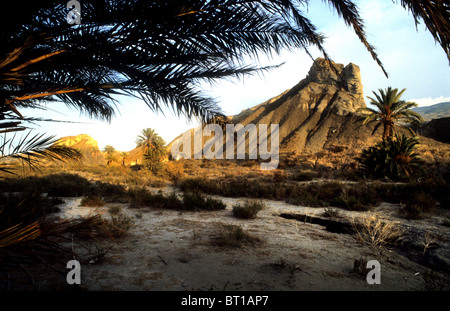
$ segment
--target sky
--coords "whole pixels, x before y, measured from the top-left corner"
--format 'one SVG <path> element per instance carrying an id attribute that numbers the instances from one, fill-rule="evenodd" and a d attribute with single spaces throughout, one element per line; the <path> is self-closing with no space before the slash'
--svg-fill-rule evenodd
<path id="1" fill-rule="evenodd" d="M 387 78 L 351 29 L 322 1 L 311 1 L 307 9 L 307 16 L 326 37 L 325 47 L 332 60 L 345 65 L 353 63 L 360 67 L 365 96 L 373 96 L 372 92 L 390 86 L 400 89 L 406 88 L 403 99 L 416 102 L 422 107 L 450 100 L 450 69 L 449 62 L 441 46 L 435 42 L 432 36 L 421 23 L 416 29 L 413 17 L 396 2 L 383 0 L 362 0 L 355 1 L 365 22 L 368 41 L 374 46 L 389 75 Z M 87 134 L 96 139 L 101 150 L 108 144 L 121 151 L 129 151 L 135 148 L 135 141 L 141 130 L 147 128 L 153 128 L 168 143 L 188 129 L 197 126 L 197 122 L 176 116 L 168 109 L 164 109 L 164 114 L 152 112 L 143 102 L 133 98 L 120 96 L 116 116 L 109 122 L 89 119 L 78 111 L 69 109 L 63 103 L 52 103 L 47 105 L 48 111 L 21 110 L 24 115 L 76 122 L 77 123 L 57 123 L 43 122 L 30 126 L 37 132 L 60 137 Z M 262 66 L 285 63 L 280 67 L 262 75 L 249 76 L 239 80 L 225 80 L 213 85 L 202 84 L 202 89 L 217 101 L 226 115 L 233 115 L 263 102 L 294 86 L 307 75 L 313 61 L 302 49 L 290 52 L 286 51 L 269 59 L 263 56 L 255 63 Z M 322 56 L 317 49 L 311 48 L 310 53 L 316 58 Z"/>

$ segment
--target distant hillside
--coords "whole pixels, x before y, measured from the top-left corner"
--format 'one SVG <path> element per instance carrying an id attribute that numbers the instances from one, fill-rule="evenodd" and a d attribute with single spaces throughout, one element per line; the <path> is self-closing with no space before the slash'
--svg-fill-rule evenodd
<path id="1" fill-rule="evenodd" d="M 446 143 L 450 143 L 450 117 L 445 117 L 447 118 L 443 118 L 433 119 L 426 123 L 418 130 L 419 134 L 433 139 L 442 142 Z"/>
<path id="2" fill-rule="evenodd" d="M 413 108 L 412 110 L 418 113 L 423 117 L 425 121 L 430 121 L 433 119 L 437 119 L 441 118 L 450 117 L 450 102 L 445 102 L 433 105 L 424 107 Z"/>
<path id="3" fill-rule="evenodd" d="M 90 136 L 85 134 L 81 134 L 76 136 L 70 136 L 64 137 L 59 140 L 59 143 L 79 150 L 83 155 L 83 163 L 92 165 L 105 164 L 106 162 L 104 157 L 102 153 L 99 149 L 97 141 Z"/>

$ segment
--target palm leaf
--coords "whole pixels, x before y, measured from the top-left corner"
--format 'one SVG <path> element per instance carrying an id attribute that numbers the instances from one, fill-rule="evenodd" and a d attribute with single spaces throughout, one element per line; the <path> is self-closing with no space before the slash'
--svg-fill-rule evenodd
<path id="1" fill-rule="evenodd" d="M 24 162 L 32 168 L 38 168 L 43 160 L 52 161 L 63 161 L 68 159 L 75 160 L 81 160 L 82 154 L 76 149 L 59 144 L 58 140 L 53 137 L 55 136 L 45 136 L 45 134 L 36 134 L 31 137 L 31 130 L 28 133 L 20 138 L 16 142 L 16 135 L 6 141 L 6 138 L 0 147 L 1 155 L 0 159 L 15 159 Z M 4 167 L 3 166 L 2 171 L 8 171 L 10 170 Z"/>

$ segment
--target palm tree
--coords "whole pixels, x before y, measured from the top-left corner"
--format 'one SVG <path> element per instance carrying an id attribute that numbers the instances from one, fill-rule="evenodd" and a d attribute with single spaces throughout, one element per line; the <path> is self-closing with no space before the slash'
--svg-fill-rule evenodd
<path id="1" fill-rule="evenodd" d="M 122 161 L 122 166 L 125 166 L 125 160 L 128 159 L 129 154 L 127 152 L 123 152 L 121 153 Z"/>
<path id="2" fill-rule="evenodd" d="M 103 149 L 103 152 L 107 154 L 106 155 L 107 165 L 110 165 L 110 163 L 116 160 L 115 154 L 115 150 L 116 151 L 114 147 L 110 145 L 106 145 Z"/>
<path id="3" fill-rule="evenodd" d="M 419 156 L 416 152 L 417 145 L 419 144 L 417 136 L 409 138 L 404 135 L 399 136 L 396 133 L 395 138 L 388 137 L 374 146 L 364 149 L 359 160 L 365 173 L 373 177 L 379 178 L 388 177 L 395 179 L 409 177 L 420 169 L 421 160 Z"/>
<path id="4" fill-rule="evenodd" d="M 162 147 L 166 144 L 164 140 L 156 133 L 154 129 L 148 128 L 142 130 L 140 135 L 137 136 L 136 143 L 137 147 L 143 147 L 144 151 L 144 152 L 149 150 L 153 148 L 162 149 Z"/>
<path id="5" fill-rule="evenodd" d="M 142 148 L 144 159 L 148 168 L 153 171 L 160 167 L 160 163 L 166 154 L 165 141 L 156 133 L 154 129 L 148 128 L 142 130 L 140 135 L 137 137 L 136 142 L 138 148 Z"/>
<path id="6" fill-rule="evenodd" d="M 412 129 L 407 125 L 414 125 L 419 126 L 423 121 L 422 117 L 417 113 L 411 110 L 411 108 L 419 106 L 413 102 L 406 102 L 400 99 L 406 89 L 399 91 L 395 88 L 388 87 L 386 90 L 379 89 L 379 94 L 373 92 L 375 98 L 368 97 L 371 101 L 370 103 L 378 108 L 376 109 L 366 107 L 358 109 L 358 112 L 362 112 L 366 114 L 363 124 L 366 124 L 372 122 L 378 122 L 374 128 L 373 133 L 383 124 L 383 132 L 382 136 L 383 140 L 387 139 L 388 137 L 392 137 L 397 122 L 403 127 L 414 133 Z"/>
<path id="7" fill-rule="evenodd" d="M 243 64 L 244 56 L 277 53 L 284 49 L 316 47 L 328 58 L 323 45 L 324 37 L 302 11 L 308 0 L 261 0 L 251 1 L 229 0 L 175 0 L 159 1 L 137 0 L 93 0 L 82 4 L 82 25 L 68 26 L 66 19 L 67 13 L 66 2 L 58 0 L 41 0 L 32 3 L 16 0 L 0 11 L 0 78 L 0 114 L 22 118 L 18 108 L 24 107 L 43 108 L 42 101 L 58 100 L 93 117 L 109 120 L 115 112 L 115 95 L 119 94 L 135 96 L 142 99 L 152 110 L 159 111 L 162 105 L 168 105 L 178 113 L 207 120 L 221 114 L 221 109 L 214 100 L 201 93 L 197 82 L 201 80 L 214 81 L 221 78 L 248 74 L 264 68 Z M 423 19 L 427 28 L 441 45 L 450 59 L 448 40 L 450 31 L 447 5 L 441 1 L 419 0 L 400 0 L 401 5 L 412 13 L 416 22 Z M 352 1 L 328 0 L 330 6 L 354 31 L 377 63 L 384 69 L 374 49 L 366 39 L 364 24 L 357 7 Z"/>

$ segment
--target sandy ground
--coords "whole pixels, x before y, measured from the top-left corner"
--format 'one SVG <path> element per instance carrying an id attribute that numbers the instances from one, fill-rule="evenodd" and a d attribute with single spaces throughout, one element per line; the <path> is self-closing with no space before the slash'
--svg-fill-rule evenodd
<path id="1" fill-rule="evenodd" d="M 88 290 L 247 290 L 347 290 L 418 290 L 433 289 L 424 276 L 431 270 L 388 248 L 369 245 L 358 241 L 354 235 L 328 232 L 323 226 L 280 217 L 280 213 L 301 213 L 315 216 L 323 213 L 324 208 L 310 208 L 295 206 L 282 202 L 265 200 L 266 208 L 259 212 L 256 219 L 243 220 L 232 217 L 232 207 L 243 199 L 226 198 L 214 196 L 228 205 L 225 210 L 210 212 L 184 212 L 146 208 L 132 209 L 123 204 L 112 204 L 101 209 L 79 207 L 80 198 L 67 198 L 62 210 L 66 217 L 76 217 L 100 212 L 108 218 L 107 208 L 114 205 L 122 208 L 122 213 L 133 218 L 136 226 L 124 237 L 101 247 L 108 250 L 101 261 L 92 260 L 90 264 L 82 264 L 82 286 Z M 260 239 L 259 243 L 238 248 L 218 246 L 213 242 L 225 225 L 239 225 L 251 235 Z M 366 277 L 353 272 L 354 261 L 361 258 L 380 261 L 381 267 L 381 284 L 368 285 Z M 419 222 L 428 231 L 436 230 L 448 237 L 450 228 L 439 225 L 433 219 Z M 349 217 L 362 216 L 362 212 L 341 211 L 342 215 Z M 381 205 L 380 210 L 391 211 L 392 207 Z M 409 226 L 418 226 L 418 221 L 405 223 Z"/>

